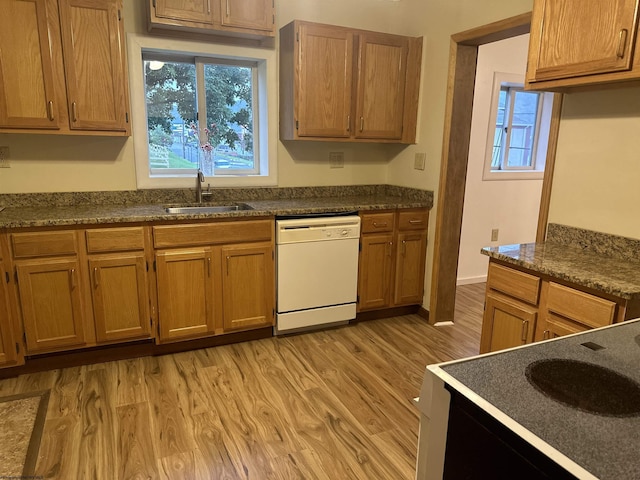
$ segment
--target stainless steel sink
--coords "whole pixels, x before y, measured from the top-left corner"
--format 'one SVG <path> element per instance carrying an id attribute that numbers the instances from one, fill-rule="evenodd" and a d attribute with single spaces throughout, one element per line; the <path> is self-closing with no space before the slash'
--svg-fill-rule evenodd
<path id="1" fill-rule="evenodd" d="M 185 206 L 165 206 L 165 212 L 171 214 L 183 214 L 206 213 L 213 213 L 228 212 L 246 210 L 252 210 L 252 207 L 243 203 L 235 203 L 237 204 L 223 205 L 207 205 Z"/>

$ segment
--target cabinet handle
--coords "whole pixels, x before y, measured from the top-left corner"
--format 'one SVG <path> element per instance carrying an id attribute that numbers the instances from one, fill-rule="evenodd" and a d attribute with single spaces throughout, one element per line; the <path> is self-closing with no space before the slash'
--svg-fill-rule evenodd
<path id="1" fill-rule="evenodd" d="M 378 223 L 374 221 L 373 224 L 374 227 L 376 228 L 380 228 L 387 227 L 387 222 L 382 223 Z"/>
<path id="2" fill-rule="evenodd" d="M 230 256 L 227 256 L 226 259 L 226 264 L 227 262 L 226 269 L 226 274 L 228 277 L 229 273 L 229 268 Z"/>
<path id="3" fill-rule="evenodd" d="M 619 43 L 617 51 L 617 57 L 620 58 L 624 58 L 625 54 L 627 40 L 628 34 L 628 29 L 621 29 L 619 35 Z"/>
<path id="4" fill-rule="evenodd" d="M 208 257 L 207 259 L 207 263 L 208 277 L 211 277 L 211 257 Z"/>
<path id="5" fill-rule="evenodd" d="M 94 287 L 97 289 L 99 285 L 99 269 L 96 267 L 94 267 Z"/>
<path id="6" fill-rule="evenodd" d="M 76 102 L 72 102 L 72 121 L 75 122 L 77 121 L 77 104 Z"/>
<path id="7" fill-rule="evenodd" d="M 388 245 L 389 245 L 388 252 L 388 256 L 391 256 L 392 254 L 392 252 L 393 242 L 389 242 Z"/>
<path id="8" fill-rule="evenodd" d="M 402 242 L 402 255 L 405 256 L 406 256 L 406 242 L 404 239 Z"/>
<path id="9" fill-rule="evenodd" d="M 229 17 L 230 15 L 230 9 L 229 0 L 226 0 L 226 16 Z"/>
<path id="10" fill-rule="evenodd" d="M 527 338 L 528 328 L 529 321 L 525 320 L 522 324 L 522 334 L 521 338 L 523 342 L 526 342 Z"/>
<path id="11" fill-rule="evenodd" d="M 421 224 L 424 222 L 421 220 L 411 219 L 413 220 L 409 220 L 409 223 L 412 224 Z"/>
<path id="12" fill-rule="evenodd" d="M 75 273 L 75 269 L 73 267 L 69 272 L 70 289 L 73 290 L 75 289 L 76 285 Z"/>
<path id="13" fill-rule="evenodd" d="M 348 115 L 347 118 L 347 126 L 346 131 L 349 132 L 350 132 L 350 115 Z"/>
<path id="14" fill-rule="evenodd" d="M 549 337 L 550 331 L 548 330 L 544 330 L 543 335 L 543 340 L 545 340 L 549 339 Z"/>
<path id="15" fill-rule="evenodd" d="M 360 132 L 363 132 L 364 124 L 364 119 L 362 116 L 360 119 Z"/>
<path id="16" fill-rule="evenodd" d="M 50 121 L 52 121 L 54 120 L 53 107 L 53 101 L 49 101 L 48 103 L 47 101 L 47 116 Z"/>

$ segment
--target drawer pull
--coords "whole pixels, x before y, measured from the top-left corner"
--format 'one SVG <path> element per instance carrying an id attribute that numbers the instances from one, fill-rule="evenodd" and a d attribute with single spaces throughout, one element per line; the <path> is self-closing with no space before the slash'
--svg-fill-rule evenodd
<path id="1" fill-rule="evenodd" d="M 526 320 L 522 322 L 522 334 L 521 338 L 523 342 L 526 342 L 527 338 L 528 328 L 529 321 L 527 320 Z"/>
<path id="2" fill-rule="evenodd" d="M 626 29 L 621 29 L 619 35 L 619 42 L 617 52 L 617 57 L 622 59 L 625 55 L 627 39 L 628 35 L 628 30 Z"/>
<path id="3" fill-rule="evenodd" d="M 408 221 L 410 222 L 408 223 L 416 225 L 417 224 L 422 224 L 423 222 L 423 221 L 418 219 L 416 220 L 417 219 L 413 219 Z"/>
<path id="4" fill-rule="evenodd" d="M 381 223 L 375 222 L 374 220 L 373 225 L 376 228 L 384 228 L 388 226 L 387 222 Z"/>

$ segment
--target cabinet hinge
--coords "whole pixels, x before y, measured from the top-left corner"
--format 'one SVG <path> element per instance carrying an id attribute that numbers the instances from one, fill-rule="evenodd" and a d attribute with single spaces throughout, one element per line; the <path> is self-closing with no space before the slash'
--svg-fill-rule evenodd
<path id="1" fill-rule="evenodd" d="M 153 263 L 153 269 L 155 273 L 157 271 L 157 267 L 155 259 Z"/>
<path id="2" fill-rule="evenodd" d="M 16 342 L 16 353 L 18 354 L 20 353 L 20 349 L 19 344 L 20 343 Z"/>
<path id="3" fill-rule="evenodd" d="M 360 241 L 359 244 L 359 249 L 357 250 L 362 251 L 362 245 Z"/>
<path id="4" fill-rule="evenodd" d="M 121 21 L 122 20 L 121 11 L 122 10 L 118 9 L 118 21 Z"/>
<path id="5" fill-rule="evenodd" d="M 275 24 L 275 15 L 272 15 L 272 24 L 276 25 Z"/>
<path id="6" fill-rule="evenodd" d="M 5 277 L 7 285 L 9 282 L 10 284 L 10 276 L 8 272 L 5 272 Z"/>
<path id="7" fill-rule="evenodd" d="M 296 32 L 296 41 L 299 42 L 299 32 Z"/>
<path id="8" fill-rule="evenodd" d="M 357 297 L 356 303 L 359 303 L 360 302 L 360 298 L 358 294 Z"/>
<path id="9" fill-rule="evenodd" d="M 146 263 L 146 270 L 148 273 L 149 269 L 149 263 L 148 261 L 144 262 Z"/>
<path id="10" fill-rule="evenodd" d="M 272 251 L 272 260 L 276 259 L 275 258 L 275 254 L 273 250 Z"/>
<path id="11" fill-rule="evenodd" d="M 129 123 L 129 114 L 127 111 L 125 114 L 125 119 L 126 123 Z"/>
<path id="12" fill-rule="evenodd" d="M 297 131 L 299 128 L 299 121 L 296 120 L 295 125 Z"/>
<path id="13" fill-rule="evenodd" d="M 275 318 L 275 308 L 273 308 L 272 311 L 272 318 Z"/>
<path id="14" fill-rule="evenodd" d="M 154 1 L 152 3 L 154 8 L 156 8 L 156 0 L 152 0 Z"/>
<path id="15" fill-rule="evenodd" d="M 154 319 L 150 318 L 150 327 L 153 328 L 153 320 Z"/>
<path id="16" fill-rule="evenodd" d="M 14 274 L 15 282 L 16 284 L 20 283 L 18 281 L 18 275 L 16 270 Z"/>
<path id="17" fill-rule="evenodd" d="M 27 341 L 26 332 L 23 332 L 23 340 L 26 345 Z"/>

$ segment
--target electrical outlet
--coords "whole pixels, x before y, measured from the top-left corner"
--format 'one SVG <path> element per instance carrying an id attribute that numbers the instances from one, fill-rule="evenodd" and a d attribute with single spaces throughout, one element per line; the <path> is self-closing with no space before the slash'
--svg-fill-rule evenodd
<path id="1" fill-rule="evenodd" d="M 329 164 L 330 168 L 343 168 L 344 166 L 344 152 L 330 152 L 329 155 Z"/>
<path id="2" fill-rule="evenodd" d="M 7 146 L 0 146 L 0 168 L 10 168 L 9 157 L 9 147 Z"/>
<path id="3" fill-rule="evenodd" d="M 426 157 L 426 153 L 416 153 L 414 159 L 414 169 L 419 170 L 423 170 L 425 169 Z"/>
<path id="4" fill-rule="evenodd" d="M 491 234 L 491 241 L 498 241 L 499 233 L 499 229 L 492 229 Z"/>

